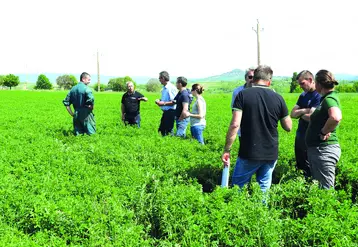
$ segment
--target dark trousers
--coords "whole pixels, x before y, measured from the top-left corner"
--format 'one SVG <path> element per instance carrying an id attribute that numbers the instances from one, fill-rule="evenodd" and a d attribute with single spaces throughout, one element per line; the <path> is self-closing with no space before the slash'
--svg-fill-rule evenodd
<path id="1" fill-rule="evenodd" d="M 124 121 L 125 125 L 129 125 L 133 126 L 137 125 L 138 128 L 140 128 L 140 120 L 141 122 L 140 114 L 136 115 L 133 115 L 135 116 L 131 115 L 125 116 L 125 120 Z"/>
<path id="2" fill-rule="evenodd" d="M 305 141 L 305 136 L 300 135 L 296 135 L 295 144 L 295 151 L 296 163 L 296 167 L 298 170 L 302 170 L 304 175 L 306 178 L 311 177 L 310 165 L 308 160 L 307 153 L 307 147 Z"/>
<path id="3" fill-rule="evenodd" d="M 173 134 L 174 123 L 175 117 L 175 110 L 165 110 L 167 111 L 163 111 L 163 112 L 158 132 L 161 132 L 162 136 L 165 136 L 169 134 Z"/>
<path id="4" fill-rule="evenodd" d="M 91 135 L 95 133 L 96 131 L 96 124 L 95 120 L 94 115 L 91 110 L 85 108 L 80 110 L 75 110 L 75 112 L 73 118 L 74 133 L 76 136 L 79 135 L 86 134 Z"/>

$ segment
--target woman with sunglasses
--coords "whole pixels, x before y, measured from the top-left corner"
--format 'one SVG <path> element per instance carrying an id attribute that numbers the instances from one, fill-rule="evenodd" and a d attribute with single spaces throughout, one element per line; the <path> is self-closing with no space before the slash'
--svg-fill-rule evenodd
<path id="1" fill-rule="evenodd" d="M 205 118 L 206 114 L 206 103 L 203 97 L 202 96 L 203 91 L 204 91 L 203 87 L 199 84 L 194 84 L 191 91 L 193 96 L 197 99 L 196 100 L 192 108 L 192 113 L 188 112 L 186 116 L 190 117 L 190 121 L 191 129 L 190 127 L 192 137 L 196 139 L 199 143 L 204 144 L 203 132 L 206 126 L 206 122 Z"/>
<path id="2" fill-rule="evenodd" d="M 334 87 L 339 84 L 335 79 L 332 73 L 326 70 L 321 70 L 315 75 L 316 90 L 321 96 L 321 100 L 320 104 L 310 116 L 310 122 L 306 134 L 307 153 L 311 171 L 313 178 L 319 181 L 321 187 L 325 189 L 334 188 L 335 176 L 335 169 L 341 155 L 341 151 L 336 132 L 338 125 L 342 118 L 341 108 L 337 93 L 334 91 Z"/>

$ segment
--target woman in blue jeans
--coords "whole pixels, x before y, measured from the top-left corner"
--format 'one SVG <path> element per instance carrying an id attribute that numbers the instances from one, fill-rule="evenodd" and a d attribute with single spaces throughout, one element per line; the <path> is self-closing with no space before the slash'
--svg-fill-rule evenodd
<path id="1" fill-rule="evenodd" d="M 203 91 L 204 91 L 203 87 L 199 84 L 194 84 L 191 91 L 193 96 L 197 99 L 196 100 L 192 108 L 192 113 L 188 112 L 186 116 L 190 117 L 190 121 L 191 129 L 190 127 L 192 137 L 196 139 L 199 143 L 204 144 L 203 132 L 206 126 L 206 122 L 205 118 L 206 114 L 206 103 L 203 97 L 202 96 Z"/>

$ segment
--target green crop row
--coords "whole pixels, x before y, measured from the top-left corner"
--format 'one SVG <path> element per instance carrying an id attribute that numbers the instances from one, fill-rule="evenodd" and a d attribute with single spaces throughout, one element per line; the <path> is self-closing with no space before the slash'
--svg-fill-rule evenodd
<path id="1" fill-rule="evenodd" d="M 94 136 L 73 137 L 71 120 L 61 102 L 67 92 L 38 92 L 0 91 L 0 184 L 0 246 L 253 246 L 358 246 L 358 210 L 356 202 L 358 178 L 355 118 L 358 112 L 355 106 L 358 97 L 354 95 L 341 95 L 343 110 L 343 119 L 338 133 L 342 149 L 342 158 L 338 165 L 337 191 L 325 191 L 318 189 L 317 184 L 308 182 L 294 169 L 294 133 L 285 133 L 280 130 L 280 154 L 267 207 L 262 204 L 262 196 L 257 184 L 253 182 L 240 193 L 237 188 L 224 189 L 219 187 L 222 167 L 220 158 L 230 120 L 230 94 L 204 94 L 208 106 L 207 121 L 208 125 L 204 133 L 206 145 L 202 146 L 193 140 L 159 136 L 157 132 L 161 114 L 154 102 L 158 95 L 148 93 L 149 102 L 141 104 L 142 125 L 140 129 L 125 127 L 120 121 L 120 93 L 96 93 L 95 113 L 98 131 Z M 284 94 L 289 108 L 293 107 L 298 95 Z M 239 145 L 236 141 L 233 148 L 233 157 Z"/>

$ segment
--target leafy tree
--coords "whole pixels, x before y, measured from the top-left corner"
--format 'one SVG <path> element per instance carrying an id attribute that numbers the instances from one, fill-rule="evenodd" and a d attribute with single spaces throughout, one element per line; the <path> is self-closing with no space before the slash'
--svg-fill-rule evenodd
<path id="1" fill-rule="evenodd" d="M 124 80 L 124 91 L 128 90 L 127 89 L 126 83 L 130 81 L 134 84 L 135 88 L 136 87 L 136 83 L 131 77 L 127 76 L 125 76 L 123 80 Z"/>
<path id="2" fill-rule="evenodd" d="M 350 82 L 349 85 L 347 82 L 346 84 L 342 84 L 335 87 L 335 89 L 337 92 L 344 93 L 353 93 L 357 92 L 354 90 L 356 90 L 354 86 L 354 83 L 353 86 Z"/>
<path id="3" fill-rule="evenodd" d="M 100 92 L 102 92 L 106 90 L 107 89 L 107 85 L 103 84 L 100 84 Z M 95 91 L 98 91 L 98 85 L 94 85 L 93 87 Z"/>
<path id="4" fill-rule="evenodd" d="M 151 78 L 147 83 L 146 86 L 146 90 L 149 92 L 159 92 L 161 89 L 161 84 L 159 80 L 155 78 Z"/>
<path id="5" fill-rule="evenodd" d="M 131 81 L 132 82 L 135 84 L 136 84 L 134 80 L 130 77 L 129 76 L 125 76 L 124 79 L 125 82 Z"/>
<path id="6" fill-rule="evenodd" d="M 358 92 L 358 81 L 357 81 L 353 83 L 353 88 L 355 92 Z"/>
<path id="7" fill-rule="evenodd" d="M 41 73 L 38 77 L 36 84 L 37 85 L 33 88 L 36 89 L 52 89 L 52 85 L 48 78 L 44 75 L 42 74 Z"/>
<path id="8" fill-rule="evenodd" d="M 12 74 L 9 74 L 5 76 L 3 80 L 3 85 L 7 87 L 10 87 L 10 91 L 12 87 L 16 87 L 20 82 L 19 77 Z"/>
<path id="9" fill-rule="evenodd" d="M 75 86 L 79 83 L 78 82 L 77 78 L 73 75 L 69 75 L 70 78 L 73 83 L 73 86 Z"/>
<path id="10" fill-rule="evenodd" d="M 61 88 L 67 89 L 71 89 L 73 86 L 77 85 L 77 80 L 75 76 L 74 75 L 70 75 L 66 74 L 64 75 L 60 75 L 62 76 L 57 77 L 56 81 L 57 85 Z"/>
<path id="11" fill-rule="evenodd" d="M 131 81 L 136 87 L 136 84 L 131 77 L 127 76 L 123 77 L 125 78 L 121 77 L 113 78 L 109 80 L 108 84 L 108 88 L 113 90 L 114 91 L 127 91 L 126 82 Z"/>
<path id="12" fill-rule="evenodd" d="M 111 78 L 108 83 L 108 88 L 112 89 L 114 91 L 123 91 L 122 89 L 124 82 L 123 78 L 117 77 L 119 78 Z"/>
<path id="13" fill-rule="evenodd" d="M 292 78 L 291 77 L 290 93 L 299 92 L 300 90 L 298 89 L 300 89 L 297 76 L 299 74 L 296 72 L 294 72 Z"/>

